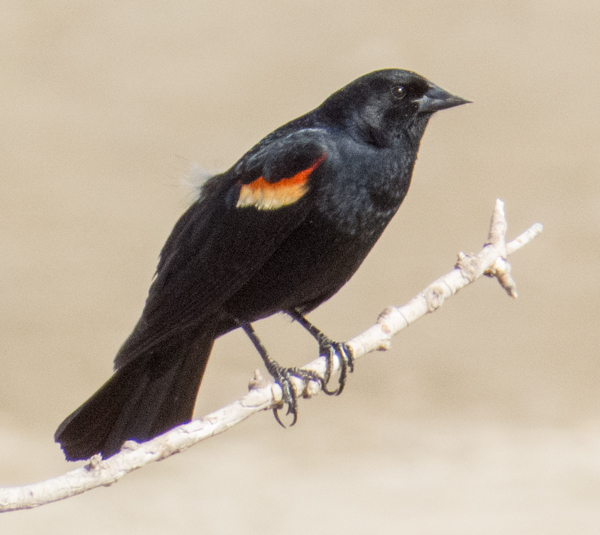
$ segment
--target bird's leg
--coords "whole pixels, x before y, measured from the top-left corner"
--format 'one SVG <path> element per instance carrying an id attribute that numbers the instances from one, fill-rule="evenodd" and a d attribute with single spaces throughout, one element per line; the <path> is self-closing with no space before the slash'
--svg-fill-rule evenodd
<path id="1" fill-rule="evenodd" d="M 240 322 L 240 325 L 250 339 L 263 360 L 264 364 L 268 371 L 274 379 L 280 386 L 282 390 L 283 403 L 287 404 L 288 408 L 286 415 L 292 414 L 293 419 L 290 427 L 296 423 L 298 411 L 296 393 L 291 381 L 291 377 L 297 377 L 306 383 L 311 380 L 317 381 L 323 386 L 323 380 L 319 375 L 313 372 L 294 367 L 283 367 L 277 361 L 270 357 L 266 349 L 258 337 L 251 324 L 247 322 Z M 285 427 L 279 416 L 279 408 L 274 408 L 273 413 L 278 423 L 283 427 Z"/>
<path id="2" fill-rule="evenodd" d="M 323 382 L 323 391 L 329 395 L 339 395 L 343 390 L 345 385 L 348 372 L 352 373 L 354 369 L 354 360 L 351 348 L 346 344 L 338 342 L 332 340 L 316 327 L 297 309 L 292 309 L 287 313 L 301 325 L 315 338 L 319 345 L 319 354 L 325 358 L 326 362 L 326 370 Z M 334 358 L 336 354 L 340 362 L 340 372 L 338 388 L 334 390 L 328 390 L 327 385 L 329 381 L 333 370 Z"/>

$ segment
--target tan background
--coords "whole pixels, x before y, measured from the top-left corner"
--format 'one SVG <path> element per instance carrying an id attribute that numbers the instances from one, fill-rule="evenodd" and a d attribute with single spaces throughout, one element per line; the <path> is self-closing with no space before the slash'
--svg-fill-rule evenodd
<path id="1" fill-rule="evenodd" d="M 208 169 L 225 169 L 265 134 L 319 104 L 327 95 L 363 73 L 382 67 L 408 67 L 476 103 L 436 115 L 425 135 L 412 189 L 400 213 L 356 277 L 334 298 L 311 316 L 317 325 L 339 340 L 359 333 L 389 304 L 401 304 L 452 266 L 458 250 L 480 250 L 496 196 L 506 202 L 511 237 L 538 220 L 546 224 L 543 236 L 511 259 L 521 298 L 511 302 L 493 280 L 483 280 L 395 339 L 393 350 L 361 360 L 343 396 L 302 403 L 299 425 L 285 432 L 266 413 L 177 457 L 127 477 L 117 485 L 43 508 L 1 516 L 2 534 L 141 534 L 186 533 L 507 534 L 600 533 L 600 445 L 598 337 L 599 154 L 599 1 L 369 1 L 22 2 L 2 0 L 0 16 L 0 485 L 25 484 L 71 470 L 51 438 L 58 423 L 110 376 L 112 357 L 138 317 L 162 244 L 192 195 L 180 185 L 193 161 Z M 217 343 L 199 400 L 199 415 L 241 395 L 259 359 L 244 336 L 234 332 Z M 313 358 L 316 348 L 299 327 L 277 317 L 257 326 L 270 350 L 282 362 L 301 363 Z"/>

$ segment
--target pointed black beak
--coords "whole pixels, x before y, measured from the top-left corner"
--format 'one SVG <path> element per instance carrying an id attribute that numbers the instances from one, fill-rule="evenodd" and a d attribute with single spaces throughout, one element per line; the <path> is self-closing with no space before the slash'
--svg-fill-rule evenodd
<path id="1" fill-rule="evenodd" d="M 471 103 L 471 101 L 462 98 L 451 94 L 442 89 L 434 84 L 429 83 L 430 86 L 428 91 L 421 97 L 413 101 L 419 105 L 419 113 L 433 113 L 441 110 L 446 109 L 464 104 Z"/>

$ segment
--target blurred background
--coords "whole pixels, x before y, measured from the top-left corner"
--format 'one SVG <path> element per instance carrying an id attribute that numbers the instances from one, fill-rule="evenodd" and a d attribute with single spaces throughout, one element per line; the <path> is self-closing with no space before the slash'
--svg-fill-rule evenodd
<path id="1" fill-rule="evenodd" d="M 0 486 L 19 485 L 57 476 L 77 466 L 66 463 L 52 436 L 57 425 L 111 375 L 113 356 L 139 317 L 164 239 L 195 195 L 186 182 L 194 165 L 212 172 L 226 169 L 259 139 L 283 123 L 314 108 L 331 93 L 366 72 L 391 66 L 414 70 L 475 104 L 439 113 L 431 121 L 423 141 L 410 192 L 402 208 L 355 278 L 336 296 L 310 316 L 333 339 L 349 339 L 369 326 L 388 304 L 400 305 L 452 268 L 458 252 L 481 250 L 496 197 L 505 201 L 511 239 L 538 220 L 546 226 L 542 236 L 510 258 L 520 297 L 513 302 L 493 279 L 479 281 L 394 339 L 393 349 L 361 359 L 341 398 L 320 397 L 301 404 L 298 425 L 283 431 L 267 412 L 178 456 L 129 475 L 117 485 L 34 510 L 2 515 L 1 533 L 90 534 L 241 533 L 452 534 L 600 533 L 600 410 L 598 346 L 598 244 L 600 236 L 599 7 L 597 0 L 453 1 L 303 1 L 86 2 L 2 0 L 0 8 Z M 195 411 L 201 416 L 242 395 L 260 359 L 244 335 L 234 332 L 217 341 Z M 301 328 L 278 316 L 255 326 L 272 354 L 283 363 L 301 364 L 315 358 L 316 346 Z"/>

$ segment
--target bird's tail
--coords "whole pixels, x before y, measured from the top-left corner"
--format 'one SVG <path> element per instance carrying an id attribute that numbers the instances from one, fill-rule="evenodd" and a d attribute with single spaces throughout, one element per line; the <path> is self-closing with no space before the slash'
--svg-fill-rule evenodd
<path id="1" fill-rule="evenodd" d="M 192 341 L 188 339 L 167 347 L 157 348 L 126 363 L 87 401 L 63 421 L 55 433 L 55 441 L 60 443 L 68 460 L 84 460 L 99 452 L 105 459 L 117 453 L 126 440 L 145 441 L 191 419 L 197 394 L 215 337 L 213 334 L 205 333 Z"/>

